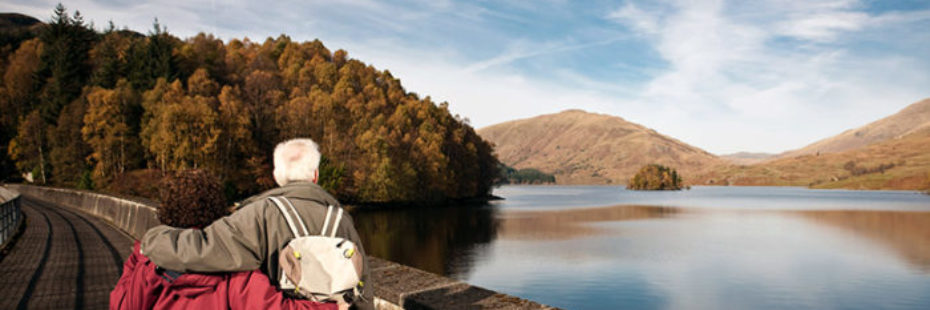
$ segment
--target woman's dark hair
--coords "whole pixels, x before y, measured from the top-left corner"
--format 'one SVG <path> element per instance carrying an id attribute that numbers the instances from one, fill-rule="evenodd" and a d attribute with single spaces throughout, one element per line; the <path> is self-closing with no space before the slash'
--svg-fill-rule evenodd
<path id="1" fill-rule="evenodd" d="M 158 212 L 158 218 L 163 224 L 180 228 L 205 227 L 217 219 L 228 214 L 229 210 L 222 188 L 217 178 L 202 170 L 186 170 L 176 172 L 164 179 L 160 195 L 161 205 Z"/>

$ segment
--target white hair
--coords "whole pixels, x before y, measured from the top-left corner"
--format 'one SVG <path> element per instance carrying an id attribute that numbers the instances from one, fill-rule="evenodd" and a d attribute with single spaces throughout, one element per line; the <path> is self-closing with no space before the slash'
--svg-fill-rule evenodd
<path id="1" fill-rule="evenodd" d="M 298 181 L 304 181 L 309 182 L 313 181 L 317 176 L 321 155 L 315 142 L 308 138 L 298 138 L 285 141 L 280 143 L 275 147 L 274 154 L 274 170 L 273 175 L 276 182 L 279 186 L 283 186 L 291 182 Z"/>

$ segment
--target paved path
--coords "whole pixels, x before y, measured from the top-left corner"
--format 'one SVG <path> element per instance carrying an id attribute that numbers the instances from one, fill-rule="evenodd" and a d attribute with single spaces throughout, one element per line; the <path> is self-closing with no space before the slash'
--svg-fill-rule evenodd
<path id="1" fill-rule="evenodd" d="M 26 218 L 25 231 L 19 236 L 9 254 L 0 261 L 0 309 L 107 309 L 110 292 L 120 276 L 123 262 L 131 251 L 132 239 L 127 235 L 96 218 L 71 209 L 55 206 L 23 195 L 22 207 Z"/>

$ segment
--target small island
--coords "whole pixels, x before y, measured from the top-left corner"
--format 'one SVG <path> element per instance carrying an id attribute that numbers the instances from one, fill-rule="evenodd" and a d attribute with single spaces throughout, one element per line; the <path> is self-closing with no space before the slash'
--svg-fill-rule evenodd
<path id="1" fill-rule="evenodd" d="M 627 189 L 636 190 L 682 190 L 682 179 L 675 169 L 656 164 L 649 164 L 642 167 L 630 180 Z"/>

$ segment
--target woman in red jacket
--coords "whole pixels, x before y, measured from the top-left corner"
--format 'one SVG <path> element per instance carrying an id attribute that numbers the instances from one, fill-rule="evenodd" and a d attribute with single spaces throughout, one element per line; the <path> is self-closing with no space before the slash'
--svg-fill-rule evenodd
<path id="1" fill-rule="evenodd" d="M 320 303 L 307 300 L 286 298 L 276 287 L 272 286 L 266 275 L 258 271 L 215 274 L 182 274 L 158 268 L 141 252 L 137 241 L 132 253 L 125 263 L 123 273 L 110 297 L 110 309 L 286 309 L 337 310 L 336 303 Z M 158 212 L 159 220 L 164 224 L 177 227 L 202 227 L 227 214 L 228 210 L 218 181 L 201 170 L 180 171 L 164 184 L 161 194 L 162 204 Z"/>

